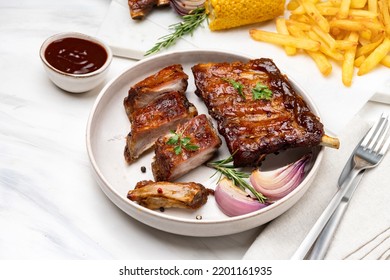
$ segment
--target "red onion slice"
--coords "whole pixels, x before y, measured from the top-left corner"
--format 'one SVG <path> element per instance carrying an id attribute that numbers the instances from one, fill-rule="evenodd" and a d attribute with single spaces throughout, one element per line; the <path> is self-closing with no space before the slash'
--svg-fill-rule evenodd
<path id="1" fill-rule="evenodd" d="M 305 173 L 305 166 L 310 160 L 311 155 L 306 155 L 297 161 L 286 166 L 270 171 L 261 171 L 258 169 L 253 171 L 250 177 L 250 181 L 253 187 L 259 192 L 266 196 L 270 201 L 274 201 L 280 199 L 288 194 L 296 188 L 302 181 L 304 177 Z"/>
<path id="2" fill-rule="evenodd" d="M 218 184 L 215 190 L 214 195 L 218 206 L 223 213 L 230 217 L 242 215 L 264 208 L 268 204 L 263 204 L 253 197 L 249 196 L 249 194 L 235 186 L 231 180 L 224 178 Z"/>
<path id="3" fill-rule="evenodd" d="M 205 2 L 205 0 L 192 0 L 194 1 L 188 0 L 170 0 L 170 4 L 177 13 L 182 16 L 187 15 L 192 11 L 199 7 L 203 7 Z"/>

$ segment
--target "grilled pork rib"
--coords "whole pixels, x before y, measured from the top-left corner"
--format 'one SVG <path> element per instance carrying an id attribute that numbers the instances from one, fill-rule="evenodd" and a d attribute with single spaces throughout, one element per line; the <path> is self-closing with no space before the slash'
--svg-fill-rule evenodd
<path id="1" fill-rule="evenodd" d="M 301 96 L 297 94 L 289 82 L 287 77 L 281 73 L 272 60 L 263 58 L 252 60 L 246 63 L 241 62 L 225 63 L 204 63 L 193 66 L 192 71 L 195 79 L 196 89 L 195 93 L 204 101 L 210 114 L 218 123 L 218 131 L 224 136 L 229 150 L 233 157 L 235 166 L 256 166 L 264 159 L 266 155 L 284 149 L 298 147 L 309 147 L 319 145 L 324 134 L 323 125 L 319 120 L 310 110 Z M 266 86 L 273 92 L 270 100 L 264 99 L 255 99 L 252 91 L 260 83 Z M 237 85 L 241 85 L 239 90 Z"/>
<path id="2" fill-rule="evenodd" d="M 169 208 L 173 207 L 178 208 L 197 209 L 206 203 L 209 195 L 210 191 L 200 184 L 191 182 L 189 183 L 156 182 L 150 181 L 142 181 L 137 183 L 134 189 L 128 192 L 127 198 L 138 203 L 143 206 L 150 209 Z"/>
<path id="3" fill-rule="evenodd" d="M 143 19 L 153 8 L 155 6 L 165 6 L 169 5 L 169 0 L 128 0 L 128 4 L 130 9 L 130 14 L 132 19 L 137 20 Z"/>
<path id="4" fill-rule="evenodd" d="M 163 95 L 146 106 L 133 112 L 131 119 L 131 131 L 127 137 L 126 145 L 124 154 L 127 162 L 130 163 L 137 159 L 141 154 L 153 146 L 157 138 L 176 128 L 178 124 L 185 122 L 197 115 L 197 109 L 188 100 L 185 95 L 179 92 L 170 92 Z"/>
<path id="5" fill-rule="evenodd" d="M 124 100 L 124 104 L 127 115 L 131 118 L 131 114 L 136 110 L 144 107 L 160 97 L 167 92 L 176 91 L 184 94 L 187 88 L 188 84 L 188 75 L 184 73 L 182 66 L 178 64 L 168 66 L 162 69 L 158 72 L 150 76 L 139 82 L 130 88 L 128 95 Z"/>
<path id="6" fill-rule="evenodd" d="M 152 163 L 152 169 L 155 181 L 173 181 L 202 164 L 211 158 L 215 151 L 220 147 L 222 142 L 212 124 L 210 120 L 203 113 L 189 120 L 188 122 L 180 124 L 177 128 L 175 134 L 169 133 L 161 137 L 156 141 L 155 148 L 155 157 Z M 186 139 L 187 139 L 187 143 L 196 148 L 190 149 L 180 141 Z M 177 142 L 169 140 L 176 136 L 179 136 Z M 180 151 L 178 154 L 177 150 L 180 146 Z"/>

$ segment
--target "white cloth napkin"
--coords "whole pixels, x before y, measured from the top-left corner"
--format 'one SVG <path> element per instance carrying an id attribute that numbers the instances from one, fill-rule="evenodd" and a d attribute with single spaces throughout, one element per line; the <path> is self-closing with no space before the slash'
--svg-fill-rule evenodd
<path id="1" fill-rule="evenodd" d="M 243 259 L 267 259 L 282 260 L 289 259 L 294 253 L 329 202 L 337 190 L 337 183 L 340 173 L 354 148 L 370 125 L 357 115 L 349 124 L 340 136 L 341 145 L 340 150 L 326 149 L 323 164 L 314 182 L 302 199 L 288 211 L 268 224 L 245 254 Z M 387 155 L 379 166 L 366 172 L 359 185 L 341 222 L 325 258 L 334 260 L 347 259 L 390 259 L 390 155 Z"/>

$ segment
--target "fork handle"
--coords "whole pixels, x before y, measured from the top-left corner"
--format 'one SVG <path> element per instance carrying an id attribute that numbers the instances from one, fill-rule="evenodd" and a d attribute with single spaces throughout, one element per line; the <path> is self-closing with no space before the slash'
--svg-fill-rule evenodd
<path id="1" fill-rule="evenodd" d="M 340 188 L 333 197 L 330 202 L 309 232 L 297 250 L 291 258 L 293 260 L 303 260 L 320 234 L 333 214 L 336 210 L 343 198 L 348 191 L 349 187 L 353 182 L 354 179 L 358 174 L 360 170 L 352 169 L 349 178 L 346 179 Z"/>

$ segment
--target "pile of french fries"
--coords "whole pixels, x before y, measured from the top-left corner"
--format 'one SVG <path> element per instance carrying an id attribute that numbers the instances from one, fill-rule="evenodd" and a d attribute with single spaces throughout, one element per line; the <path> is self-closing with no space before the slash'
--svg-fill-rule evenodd
<path id="1" fill-rule="evenodd" d="M 358 76 L 363 75 L 378 67 L 390 67 L 390 0 L 292 0 L 286 5 L 290 15 L 288 19 L 280 17 L 276 19 L 276 32 L 271 32 L 255 29 L 250 30 L 250 35 L 254 40 L 271 43 L 283 46 L 287 55 L 294 55 L 300 52 L 305 52 L 312 58 L 324 76 L 330 75 L 332 68 L 331 60 L 338 62 L 342 68 L 342 81 L 345 86 L 351 86 L 356 67 Z"/>

